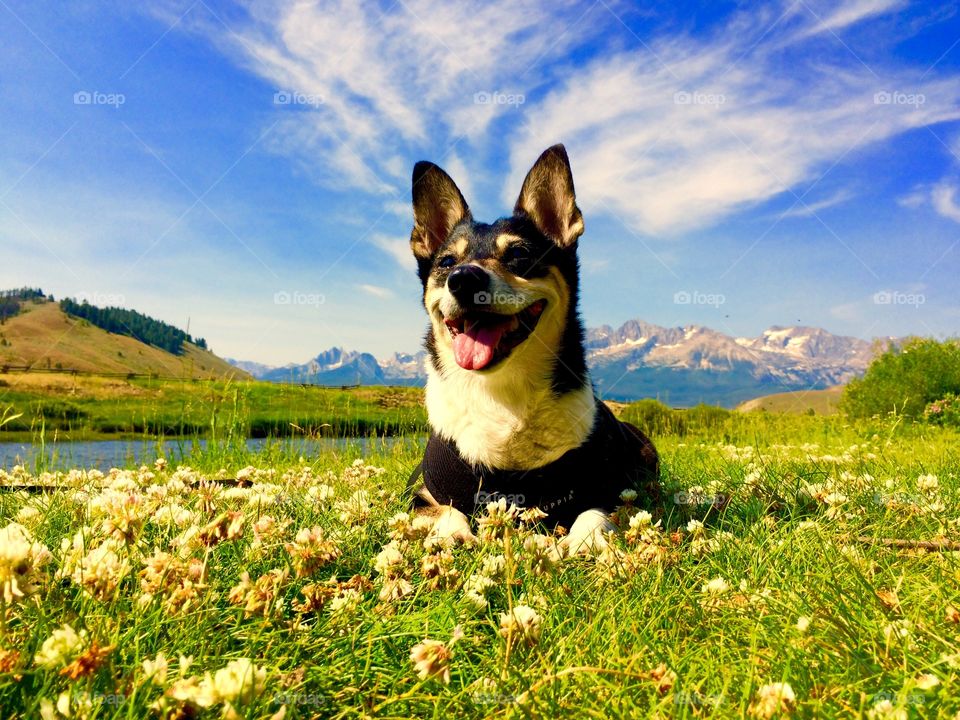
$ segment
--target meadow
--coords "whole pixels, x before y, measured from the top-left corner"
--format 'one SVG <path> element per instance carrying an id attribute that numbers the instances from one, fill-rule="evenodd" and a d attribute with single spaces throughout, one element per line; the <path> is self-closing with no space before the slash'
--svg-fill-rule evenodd
<path id="1" fill-rule="evenodd" d="M 423 432 L 427 424 L 421 401 L 422 389 L 410 387 L 363 387 L 340 389 L 251 381 L 210 380 L 132 379 L 62 373 L 0 373 L 0 415 L 4 410 L 20 416 L 0 427 L 0 439 L 31 440 L 39 434 L 52 438 L 86 440 L 164 436 L 227 439 L 234 436 L 263 438 L 274 436 L 357 436 Z"/>
<path id="2" fill-rule="evenodd" d="M 0 716 L 49 718 L 576 717 L 820 717 L 911 718 L 960 717 L 960 558 L 955 541 L 960 533 L 960 437 L 949 430 L 886 420 L 849 424 L 840 417 L 792 417 L 752 413 L 687 424 L 636 405 L 621 410 L 660 427 L 655 438 L 663 458 L 666 503 L 654 508 L 626 493 L 615 517 L 624 531 L 593 557 L 565 557 L 554 535 L 537 528 L 532 510 L 490 506 L 479 520 L 479 545 L 453 548 L 427 536 L 425 528 L 407 515 L 405 487 L 420 437 L 361 458 L 356 447 L 302 459 L 281 439 L 256 455 L 228 439 L 182 460 L 100 473 L 77 468 L 69 472 L 17 469 L 0 475 L 0 484 L 31 486 L 29 491 L 0 491 Z"/>

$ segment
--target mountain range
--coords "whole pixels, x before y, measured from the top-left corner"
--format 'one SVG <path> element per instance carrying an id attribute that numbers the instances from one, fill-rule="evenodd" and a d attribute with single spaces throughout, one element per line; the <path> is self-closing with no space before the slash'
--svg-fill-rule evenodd
<path id="1" fill-rule="evenodd" d="M 667 328 L 632 319 L 616 329 L 606 325 L 586 330 L 587 359 L 597 394 L 606 399 L 626 401 L 652 397 L 679 408 L 702 403 L 731 407 L 757 396 L 786 391 L 826 388 L 842 384 L 865 370 L 873 354 L 873 343 L 858 338 L 835 335 L 823 329 L 802 326 L 770 328 L 754 338 L 734 337 L 703 326 Z M 368 353 L 332 348 L 303 364 L 290 364 L 280 367 L 227 359 L 232 364 L 262 380 L 326 385 L 367 384 L 417 385 L 425 383 L 425 353 L 397 353 L 381 361 Z"/>

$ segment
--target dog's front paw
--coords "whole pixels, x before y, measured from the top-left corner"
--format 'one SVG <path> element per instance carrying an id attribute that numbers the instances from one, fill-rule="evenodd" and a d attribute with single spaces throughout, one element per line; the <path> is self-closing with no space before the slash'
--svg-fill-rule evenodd
<path id="1" fill-rule="evenodd" d="M 439 544 L 461 543 L 468 547 L 475 545 L 480 541 L 471 531 L 468 518 L 461 512 L 449 506 L 436 519 L 426 541 Z"/>
<path id="2" fill-rule="evenodd" d="M 591 509 L 580 514 L 576 519 L 567 535 L 561 540 L 560 544 L 566 555 L 586 555 L 595 554 L 603 550 L 608 544 L 605 534 L 616 531 L 616 527 L 610 520 L 606 513 L 598 509 Z"/>

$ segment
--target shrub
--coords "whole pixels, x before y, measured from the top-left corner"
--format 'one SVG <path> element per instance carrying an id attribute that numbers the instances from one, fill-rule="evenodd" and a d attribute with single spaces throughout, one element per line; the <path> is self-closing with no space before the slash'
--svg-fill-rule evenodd
<path id="1" fill-rule="evenodd" d="M 960 395 L 951 393 L 935 401 L 928 404 L 924 412 L 924 418 L 930 422 L 939 425 L 960 428 Z"/>
<path id="2" fill-rule="evenodd" d="M 644 433 L 653 436 L 669 434 L 685 435 L 686 431 L 686 423 L 680 413 L 654 399 L 645 399 L 630 404 L 623 411 L 621 419 L 634 425 Z"/>
<path id="3" fill-rule="evenodd" d="M 873 360 L 863 377 L 851 381 L 845 389 L 841 402 L 841 409 L 850 417 L 863 418 L 895 412 L 909 418 L 921 419 L 930 404 L 951 394 L 960 394 L 960 341 L 954 339 L 941 342 L 927 338 L 909 338 L 901 344 L 891 343 L 886 350 Z"/>

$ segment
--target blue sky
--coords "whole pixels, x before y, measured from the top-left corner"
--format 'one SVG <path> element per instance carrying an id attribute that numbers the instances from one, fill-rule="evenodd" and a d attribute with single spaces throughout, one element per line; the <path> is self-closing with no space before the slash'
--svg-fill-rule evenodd
<path id="1" fill-rule="evenodd" d="M 960 19 L 956 7 L 877 0 L 729 3 L 510 2 L 254 3 L 243 6 L 210 2 L 50 4 L 0 0 L 0 287 L 39 285 L 49 292 L 138 309 L 202 335 L 220 355 L 271 363 L 300 362 L 335 344 L 385 355 L 417 349 L 425 325 L 410 250 L 409 176 L 414 161 L 430 158 L 452 173 L 479 219 L 494 219 L 511 209 L 524 174 L 542 149 L 558 141 L 567 144 L 587 231 L 581 241 L 583 312 L 587 325 L 618 324 L 633 317 L 664 325 L 704 324 L 729 334 L 754 336 L 770 325 L 808 324 L 859 337 L 960 334 Z"/>

